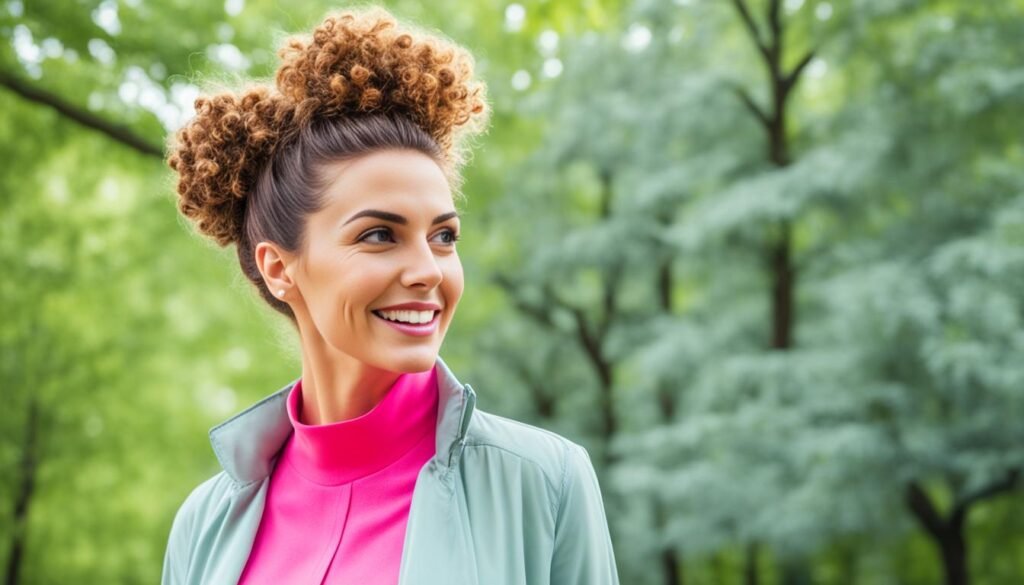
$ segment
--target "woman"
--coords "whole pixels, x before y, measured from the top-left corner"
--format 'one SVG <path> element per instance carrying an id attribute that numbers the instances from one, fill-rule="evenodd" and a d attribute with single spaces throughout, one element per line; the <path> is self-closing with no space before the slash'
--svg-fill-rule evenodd
<path id="1" fill-rule="evenodd" d="M 220 245 L 236 244 L 242 270 L 268 303 L 295 324 L 302 344 L 302 374 L 295 381 L 210 430 L 211 443 L 223 470 L 191 491 L 174 518 L 164 562 L 163 584 L 289 583 L 428 584 L 610 584 L 618 581 L 600 490 L 585 449 L 556 434 L 477 410 L 475 390 L 457 380 L 437 354 L 463 291 L 463 272 L 455 246 L 461 224 L 455 206 L 466 139 L 486 128 L 485 85 L 473 79 L 473 59 L 464 49 L 442 38 L 400 24 L 382 8 L 331 14 L 306 38 L 292 38 L 281 51 L 275 87 L 256 86 L 196 100 L 197 116 L 178 132 L 168 163 L 178 174 L 179 210 Z"/>

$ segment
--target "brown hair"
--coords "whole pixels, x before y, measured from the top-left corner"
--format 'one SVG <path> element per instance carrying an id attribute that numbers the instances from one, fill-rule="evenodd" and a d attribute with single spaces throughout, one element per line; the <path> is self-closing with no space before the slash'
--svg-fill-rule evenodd
<path id="1" fill-rule="evenodd" d="M 178 132 L 169 147 L 168 165 L 178 173 L 178 209 L 205 235 L 223 247 L 235 242 L 242 271 L 274 309 L 296 321 L 289 306 L 268 292 L 254 257 L 255 244 L 269 240 L 291 252 L 304 250 L 306 217 L 324 207 L 325 165 L 386 149 L 412 149 L 430 156 L 443 169 L 456 196 L 461 196 L 461 166 L 466 162 L 465 139 L 484 130 L 489 116 L 484 83 L 473 79 L 474 60 L 466 50 L 440 36 L 402 26 L 385 9 L 374 7 L 329 14 L 310 36 L 291 36 L 278 52 L 282 62 L 276 73 L 276 87 L 257 85 L 195 99 L 196 116 Z"/>

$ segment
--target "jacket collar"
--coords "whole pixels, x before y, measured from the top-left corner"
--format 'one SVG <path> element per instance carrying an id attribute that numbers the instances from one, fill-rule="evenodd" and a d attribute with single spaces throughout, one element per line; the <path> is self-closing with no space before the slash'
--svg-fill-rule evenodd
<path id="1" fill-rule="evenodd" d="M 239 413 L 211 428 L 209 434 L 212 447 L 223 470 L 237 483 L 246 484 L 264 479 L 272 472 L 275 458 L 293 430 L 286 409 L 287 394 L 300 378 L 296 378 L 285 386 Z M 476 393 L 469 385 L 460 383 L 439 355 L 436 360 L 439 396 L 436 441 L 436 460 L 442 467 L 451 468 L 457 464 L 476 402 Z"/>

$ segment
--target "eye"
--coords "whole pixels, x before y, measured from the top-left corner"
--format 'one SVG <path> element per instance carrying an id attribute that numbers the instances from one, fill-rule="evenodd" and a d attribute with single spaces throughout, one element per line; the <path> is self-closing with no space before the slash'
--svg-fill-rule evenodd
<path id="1" fill-rule="evenodd" d="M 358 241 L 372 243 L 385 243 L 394 241 L 391 237 L 391 231 L 386 228 L 378 228 L 368 232 L 360 237 Z M 382 235 L 387 238 L 386 240 L 375 239 L 373 238 L 378 235 Z"/>
<path id="2" fill-rule="evenodd" d="M 438 234 L 440 236 L 447 236 L 447 239 L 442 242 L 447 245 L 454 245 L 460 238 L 459 234 L 455 230 L 447 228 Z"/>

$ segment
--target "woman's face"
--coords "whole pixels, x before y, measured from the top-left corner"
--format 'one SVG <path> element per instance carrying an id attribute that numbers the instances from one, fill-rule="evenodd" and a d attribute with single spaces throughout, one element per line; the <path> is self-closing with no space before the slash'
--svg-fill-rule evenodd
<path id="1" fill-rule="evenodd" d="M 440 167 L 428 156 L 413 150 L 387 150 L 332 165 L 328 169 L 327 206 L 308 218 L 306 252 L 286 269 L 292 277 L 295 289 L 286 295 L 302 327 L 313 328 L 302 336 L 318 341 L 316 332 L 326 345 L 375 367 L 396 372 L 422 372 L 432 367 L 465 286 L 463 272 L 454 242 L 460 230 L 448 181 Z M 419 302 L 413 307 L 400 306 Z"/>

